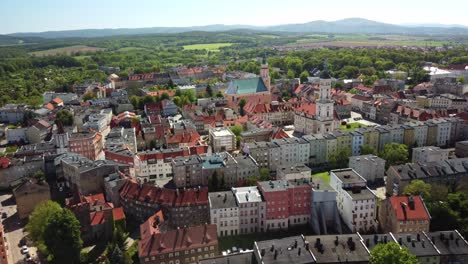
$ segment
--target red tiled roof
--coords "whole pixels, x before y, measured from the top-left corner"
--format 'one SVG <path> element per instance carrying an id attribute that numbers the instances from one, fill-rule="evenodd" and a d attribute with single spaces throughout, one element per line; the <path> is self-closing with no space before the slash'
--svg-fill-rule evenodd
<path id="1" fill-rule="evenodd" d="M 54 110 L 54 106 L 50 103 L 46 103 L 48 104 L 44 104 L 44 107 L 48 109 L 49 110 Z"/>
<path id="2" fill-rule="evenodd" d="M 104 216 L 104 212 L 102 211 L 98 211 L 100 212 L 91 212 L 90 215 L 90 221 L 92 226 L 93 226 L 105 223 L 106 220 Z"/>
<path id="3" fill-rule="evenodd" d="M 85 201 L 91 204 L 94 204 L 96 200 L 97 201 L 101 203 L 105 203 L 105 199 L 103 193 L 101 193 L 97 194 L 88 196 L 84 196 Z"/>
<path id="4" fill-rule="evenodd" d="M 55 98 L 51 100 L 53 101 L 52 102 L 56 104 L 59 104 L 63 103 L 63 100 L 59 98 Z"/>
<path id="5" fill-rule="evenodd" d="M 156 233 L 146 237 L 142 237 L 139 243 L 139 248 L 138 252 L 140 258 L 154 256 L 176 251 L 191 250 L 189 249 L 210 246 L 218 245 L 217 230 L 217 226 L 213 224 L 209 225 L 202 225 L 174 230 L 169 231 L 165 233 Z"/>
<path id="6" fill-rule="evenodd" d="M 116 221 L 121 220 L 126 218 L 125 215 L 123 208 L 124 207 L 117 207 L 119 208 L 114 208 L 113 211 L 113 217 L 114 221 Z"/>
<path id="7" fill-rule="evenodd" d="M 189 146 L 194 146 L 197 142 L 201 138 L 197 131 L 193 132 L 189 132 L 180 134 L 173 135 L 170 135 L 166 137 L 166 143 L 169 144 L 189 144 Z"/>
<path id="8" fill-rule="evenodd" d="M 395 196 L 389 198 L 393 209 L 395 211 L 397 219 L 400 221 L 409 220 L 429 220 L 430 218 L 429 212 L 427 210 L 425 205 L 420 196 L 413 196 L 414 204 L 414 209 L 409 208 L 409 202 L 410 196 Z"/>
<path id="9" fill-rule="evenodd" d="M 129 181 L 124 184 L 120 191 L 121 198 L 131 199 L 154 204 L 156 203 L 164 205 L 177 207 L 180 206 L 186 206 L 202 204 L 208 204 L 208 187 L 192 188 L 177 191 L 173 189 L 162 188 L 149 184 L 139 184 L 133 181 Z"/>
<path id="10" fill-rule="evenodd" d="M 160 231 L 159 226 L 164 223 L 164 218 L 163 211 L 159 210 L 157 213 L 148 218 L 148 220 L 144 222 L 144 223 L 140 225 L 140 230 L 141 238 L 143 238 L 149 236 L 153 234 L 160 233 Z"/>
<path id="11" fill-rule="evenodd" d="M 351 97 L 353 99 L 363 101 L 368 101 L 372 100 L 372 97 L 365 96 L 361 95 L 355 95 Z"/>
<path id="12" fill-rule="evenodd" d="M 304 113 L 310 115 L 315 115 L 316 113 L 316 104 L 314 103 L 302 103 L 300 106 L 295 109 L 298 112 Z"/>
<path id="13" fill-rule="evenodd" d="M 11 162 L 12 161 L 8 158 L 4 157 L 0 157 L 0 167 L 3 168 L 8 168 L 10 166 Z"/>

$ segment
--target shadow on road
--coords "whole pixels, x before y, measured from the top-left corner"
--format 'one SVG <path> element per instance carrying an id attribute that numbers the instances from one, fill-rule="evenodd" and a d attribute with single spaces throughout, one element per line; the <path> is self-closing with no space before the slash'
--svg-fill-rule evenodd
<path id="1" fill-rule="evenodd" d="M 16 214 L 11 215 L 7 218 L 3 220 L 3 224 L 5 232 L 8 233 L 14 231 L 15 231 L 24 227 L 24 223 L 23 222 L 19 220 L 18 213 L 14 213 Z"/>
<path id="2" fill-rule="evenodd" d="M 16 204 L 16 202 L 14 196 L 12 195 L 11 197 L 1 202 L 1 204 L 3 207 L 8 206 L 12 206 Z"/>

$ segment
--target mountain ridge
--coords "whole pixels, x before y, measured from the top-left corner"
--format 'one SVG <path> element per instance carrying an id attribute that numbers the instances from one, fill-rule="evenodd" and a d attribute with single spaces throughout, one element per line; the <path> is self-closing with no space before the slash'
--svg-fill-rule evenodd
<path id="1" fill-rule="evenodd" d="M 87 38 L 126 35 L 163 34 L 179 33 L 195 31 L 203 31 L 212 32 L 245 29 L 272 32 L 309 33 L 327 33 L 336 34 L 340 33 L 347 34 L 420 34 L 437 35 L 460 34 L 468 34 L 468 27 L 451 27 L 450 25 L 430 26 L 410 26 L 391 24 L 355 17 L 332 21 L 316 20 L 304 23 L 286 24 L 263 26 L 244 25 L 240 24 L 234 25 L 215 24 L 202 26 L 182 27 L 155 27 L 133 28 L 114 28 L 92 29 L 82 29 L 55 31 L 33 32 L 14 33 L 3 35 L 13 37 L 30 37 L 53 38 L 63 38 L 82 37 Z"/>

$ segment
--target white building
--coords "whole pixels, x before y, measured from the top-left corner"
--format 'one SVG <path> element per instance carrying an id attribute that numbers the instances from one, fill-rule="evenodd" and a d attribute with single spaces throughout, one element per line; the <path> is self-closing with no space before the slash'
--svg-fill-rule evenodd
<path id="1" fill-rule="evenodd" d="M 160 180 L 162 179 L 173 178 L 172 158 L 165 158 L 163 154 L 158 152 L 152 152 L 144 152 L 138 153 L 135 157 L 135 174 L 138 179 L 142 182 L 146 181 L 153 182 L 158 179 Z"/>
<path id="2" fill-rule="evenodd" d="M 427 137 L 428 129 L 427 125 L 420 121 L 416 121 L 418 122 L 410 122 L 403 124 L 414 128 L 414 135 L 416 142 L 419 147 L 425 146 L 427 141 Z"/>
<path id="3" fill-rule="evenodd" d="M 449 154 L 449 150 L 447 149 L 442 149 L 438 147 L 430 146 L 425 146 L 427 147 L 423 147 L 413 148 L 412 155 L 412 162 L 415 163 L 425 164 L 429 162 L 441 161 L 448 160 Z"/>
<path id="4" fill-rule="evenodd" d="M 210 192 L 208 197 L 209 201 L 210 211 L 210 223 L 217 225 L 218 236 L 222 236 L 239 235 L 239 207 L 237 203 L 235 195 L 232 191 L 225 191 L 223 192 Z"/>
<path id="5" fill-rule="evenodd" d="M 257 187 L 253 186 L 248 187 L 232 188 L 232 190 L 236 198 L 236 201 L 239 206 L 239 234 L 245 234 L 259 232 L 263 232 L 265 228 L 266 205 Z"/>
<path id="6" fill-rule="evenodd" d="M 379 179 L 383 180 L 385 173 L 385 165 L 386 161 L 385 160 L 374 155 L 370 154 L 371 155 L 365 155 L 349 157 L 349 168 L 351 168 L 355 171 L 367 181 L 374 181 Z"/>
<path id="7" fill-rule="evenodd" d="M 288 180 L 286 181 L 304 180 L 304 179 L 308 182 L 310 181 L 311 175 L 311 169 L 305 165 L 301 164 L 297 164 L 299 165 L 287 166 L 281 166 L 277 168 L 277 172 L 276 177 L 277 180 Z"/>
<path id="8" fill-rule="evenodd" d="M 280 149 L 271 151 L 271 156 L 273 156 L 275 160 L 270 162 L 270 170 L 275 171 L 278 166 L 291 166 L 299 164 L 307 164 L 309 160 L 310 152 L 310 146 L 307 141 L 301 138 L 284 138 L 282 139 L 273 140 L 272 143 L 278 145 Z"/>
<path id="9" fill-rule="evenodd" d="M 377 198 L 376 194 L 366 186 L 366 180 L 352 169 L 348 168 L 346 169 L 332 170 L 330 173 L 330 184 L 337 192 L 337 205 L 342 219 L 351 232 L 364 232 L 376 230 L 376 219 Z"/>
<path id="10" fill-rule="evenodd" d="M 313 229 L 316 234 L 342 233 L 342 230 L 340 216 L 337 206 L 337 192 L 327 183 L 323 179 L 319 178 L 314 178 L 312 181 L 311 204 L 311 212 L 310 223 Z"/>
<path id="11" fill-rule="evenodd" d="M 226 128 L 214 128 L 209 130 L 210 140 L 213 148 L 213 152 L 215 152 L 232 151 L 236 149 L 236 138 L 232 131 Z"/>

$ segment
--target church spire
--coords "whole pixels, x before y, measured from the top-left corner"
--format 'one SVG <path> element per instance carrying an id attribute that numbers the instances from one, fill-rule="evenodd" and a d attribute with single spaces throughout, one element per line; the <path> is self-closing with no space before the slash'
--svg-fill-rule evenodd
<path id="1" fill-rule="evenodd" d="M 329 60 L 325 59 L 323 65 L 323 70 L 320 75 L 320 78 L 325 79 L 331 79 L 331 77 L 329 73 L 328 66 L 328 61 Z"/>

